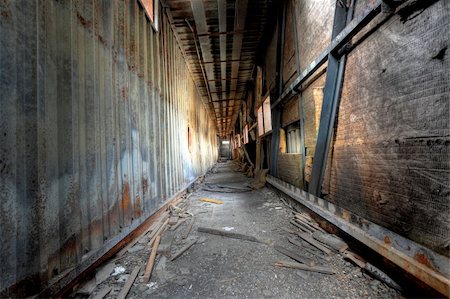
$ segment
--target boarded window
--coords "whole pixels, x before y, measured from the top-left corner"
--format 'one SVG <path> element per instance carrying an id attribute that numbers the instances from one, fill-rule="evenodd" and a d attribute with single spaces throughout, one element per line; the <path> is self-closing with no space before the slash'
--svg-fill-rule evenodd
<path id="1" fill-rule="evenodd" d="M 245 125 L 243 134 L 244 134 L 243 136 L 244 140 L 244 144 L 247 144 L 249 142 L 248 137 L 248 132 L 249 134 L 248 129 L 248 125 Z"/>
<path id="2" fill-rule="evenodd" d="M 241 142 L 241 138 L 240 134 L 238 134 L 235 136 L 236 140 L 236 147 L 239 148 L 242 146 Z"/>
<path id="3" fill-rule="evenodd" d="M 264 133 L 264 129 L 263 112 L 263 106 L 261 106 L 260 108 L 259 106 L 257 113 L 258 131 L 258 136 L 262 136 Z"/>
<path id="4" fill-rule="evenodd" d="M 264 123 L 264 133 L 270 132 L 272 129 L 271 114 L 271 110 L 270 97 L 268 97 L 264 100 L 263 105 Z"/>

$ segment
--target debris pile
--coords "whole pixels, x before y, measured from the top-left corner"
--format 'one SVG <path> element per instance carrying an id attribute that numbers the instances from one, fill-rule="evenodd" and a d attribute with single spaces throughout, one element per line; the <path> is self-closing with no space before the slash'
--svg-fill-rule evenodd
<path id="1" fill-rule="evenodd" d="M 283 200 L 284 204 L 292 209 L 293 217 L 290 221 L 291 228 L 282 227 L 281 229 L 290 235 L 287 239 L 288 242 L 296 246 L 298 250 L 294 252 L 277 245 L 273 247 L 284 255 L 296 261 L 297 262 L 287 261 L 276 261 L 275 266 L 291 268 L 328 274 L 336 274 L 333 270 L 325 265 L 330 261 L 332 255 L 337 254 L 359 267 L 365 272 L 376 279 L 397 290 L 401 291 L 400 286 L 387 275 L 355 253 L 350 250 L 348 244 L 336 235 L 328 233 L 317 224 L 307 213 L 294 211 L 287 202 Z"/>
<path id="2" fill-rule="evenodd" d="M 80 289 L 75 292 L 75 294 L 100 299 L 108 296 L 125 299 L 134 284 L 141 290 L 152 292 L 158 288 L 158 283 L 150 281 L 154 270 L 160 270 L 163 276 L 166 261 L 171 262 L 180 257 L 190 248 L 198 242 L 198 239 L 190 236 L 195 219 L 193 214 L 188 211 L 189 195 L 176 205 L 170 205 L 167 211 L 162 212 L 158 219 L 145 231 L 117 253 L 115 257 L 109 263 L 98 270 L 96 276 L 88 282 Z M 180 231 L 176 242 L 175 234 L 182 225 L 187 223 L 184 231 Z M 143 266 L 141 261 L 146 259 L 147 261 Z M 148 255 L 148 259 L 143 257 Z"/>

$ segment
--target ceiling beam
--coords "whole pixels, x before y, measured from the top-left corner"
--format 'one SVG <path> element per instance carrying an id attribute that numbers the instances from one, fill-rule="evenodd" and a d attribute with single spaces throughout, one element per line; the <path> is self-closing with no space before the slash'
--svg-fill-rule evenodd
<path id="1" fill-rule="evenodd" d="M 226 17 L 227 15 L 227 7 L 226 0 L 217 0 L 218 4 L 218 10 L 219 28 L 220 32 L 226 32 L 227 28 L 227 21 Z M 226 45 L 227 35 L 219 35 L 220 49 L 220 54 L 221 74 L 221 78 L 226 77 Z M 222 89 L 222 95 L 221 99 L 226 99 L 226 81 L 221 81 Z M 224 109 L 224 103 L 222 103 L 221 116 Z"/>
<path id="2" fill-rule="evenodd" d="M 246 17 L 247 16 L 248 0 L 236 0 L 235 5 L 235 14 L 234 31 L 236 32 L 244 30 Z M 240 60 L 243 38 L 243 34 L 237 34 L 233 36 L 232 60 Z M 236 79 L 238 76 L 240 61 L 236 61 L 232 62 L 232 66 L 231 77 Z M 235 98 L 236 92 L 237 80 L 232 80 L 230 88 L 230 98 Z M 231 126 L 233 122 L 232 121 L 227 129 L 228 133 L 231 129 L 230 125 Z M 234 105 L 234 99 L 230 104 L 231 106 Z M 233 113 L 234 115 L 234 107 L 233 109 Z"/>
<path id="3" fill-rule="evenodd" d="M 214 72 L 214 65 L 210 63 L 205 65 L 205 63 L 214 61 L 212 53 L 211 45 L 209 37 L 204 35 L 209 32 L 206 20 L 205 10 L 203 0 L 191 0 L 191 6 L 196 26 L 196 34 L 199 40 L 202 60 L 204 60 L 199 62 L 204 64 L 205 74 L 206 72 L 206 78 L 205 82 L 209 87 L 210 92 L 211 96 L 213 102 L 218 99 L 217 94 L 216 87 L 215 83 L 210 85 L 211 80 L 215 79 Z"/>

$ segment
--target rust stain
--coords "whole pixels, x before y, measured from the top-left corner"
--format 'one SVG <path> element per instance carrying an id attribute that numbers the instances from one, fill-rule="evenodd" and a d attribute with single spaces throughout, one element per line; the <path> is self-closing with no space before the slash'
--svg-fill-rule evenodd
<path id="1" fill-rule="evenodd" d="M 120 93 L 121 97 L 125 100 L 127 100 L 127 94 L 126 89 L 124 86 L 122 89 L 121 87 Z"/>
<path id="2" fill-rule="evenodd" d="M 384 237 L 384 243 L 390 245 L 392 243 L 390 239 L 386 234 Z"/>
<path id="3" fill-rule="evenodd" d="M 142 215 L 142 211 L 141 198 L 138 196 L 137 195 L 134 203 L 134 205 L 135 217 L 138 218 Z"/>
<path id="4" fill-rule="evenodd" d="M 416 253 L 414 257 L 418 262 L 426 266 L 431 269 L 435 270 L 435 268 L 432 263 L 425 254 L 421 253 Z"/>
<path id="5" fill-rule="evenodd" d="M 148 181 L 147 179 L 143 177 L 142 180 L 142 185 L 144 197 L 147 192 L 148 188 L 149 184 L 148 186 Z"/>
<path id="6" fill-rule="evenodd" d="M 97 36 L 99 41 L 102 45 L 107 46 L 107 42 L 106 41 L 102 35 L 98 34 Z"/>
<path id="7" fill-rule="evenodd" d="M 136 67 L 134 66 L 136 65 L 132 65 L 128 64 L 128 70 L 132 72 L 134 72 Z"/>
<path id="8" fill-rule="evenodd" d="M 91 29 L 92 25 L 92 21 L 88 20 L 86 20 L 78 11 L 77 13 L 77 17 L 79 21 L 84 28 Z"/>
<path id="9" fill-rule="evenodd" d="M 122 207 L 124 211 L 128 211 L 129 210 L 131 205 L 130 194 L 130 190 L 128 182 L 125 182 L 123 185 L 122 197 L 121 199 Z"/>

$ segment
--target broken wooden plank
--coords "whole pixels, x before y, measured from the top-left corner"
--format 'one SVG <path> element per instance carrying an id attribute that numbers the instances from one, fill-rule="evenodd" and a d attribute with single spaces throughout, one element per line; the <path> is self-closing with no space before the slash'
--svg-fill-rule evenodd
<path id="1" fill-rule="evenodd" d="M 171 257 L 171 261 L 172 261 L 179 257 L 180 256 L 191 247 L 197 242 L 197 239 L 195 239 L 184 246 L 176 253 Z"/>
<path id="2" fill-rule="evenodd" d="M 295 221 L 296 221 L 301 224 L 302 224 L 310 229 L 314 232 L 320 230 L 312 224 L 308 221 L 307 222 L 304 218 L 297 216 L 299 215 L 295 215 L 294 217 Z"/>
<path id="3" fill-rule="evenodd" d="M 296 218 L 294 218 L 294 221 L 302 227 L 303 227 L 305 231 L 312 233 L 316 232 L 317 230 L 313 228 L 307 224 Z"/>
<path id="4" fill-rule="evenodd" d="M 117 299 L 125 299 L 135 280 L 140 270 L 140 266 L 136 266 L 129 277 L 125 283 L 125 284 L 120 293 L 118 294 Z"/>
<path id="5" fill-rule="evenodd" d="M 311 260 L 306 257 L 301 256 L 285 248 L 278 245 L 275 245 L 274 248 L 276 250 L 284 255 L 289 257 L 297 261 L 298 262 L 305 264 L 309 266 L 314 266 L 315 264 L 315 262 Z"/>
<path id="6" fill-rule="evenodd" d="M 283 261 L 279 261 L 275 263 L 276 266 L 283 267 L 298 269 L 308 271 L 317 272 L 325 274 L 334 274 L 335 272 L 331 269 L 326 267 L 318 266 L 310 266 L 294 262 Z"/>
<path id="7" fill-rule="evenodd" d="M 351 252 L 346 251 L 344 252 L 343 253 L 344 259 L 347 259 L 351 261 L 358 266 L 363 269 L 365 268 L 366 264 L 365 262 L 360 260 L 351 253 Z"/>
<path id="8" fill-rule="evenodd" d="M 156 255 L 160 240 L 160 235 L 157 235 L 150 255 L 147 263 L 146 268 L 143 279 L 144 282 L 148 282 L 151 276 L 152 271 Z"/>
<path id="9" fill-rule="evenodd" d="M 269 240 L 262 240 L 253 236 L 250 236 L 238 233 L 222 230 L 210 228 L 202 227 L 198 227 L 198 232 L 200 232 L 212 234 L 230 238 L 244 240 L 259 243 L 268 244 L 273 243 Z"/>
<path id="10" fill-rule="evenodd" d="M 192 229 L 193 225 L 195 221 L 195 217 L 192 217 L 191 221 L 183 237 L 183 239 L 186 239 L 189 235 Z"/>
<path id="11" fill-rule="evenodd" d="M 295 214 L 294 217 L 302 221 L 306 224 L 310 226 L 316 230 L 318 230 L 324 233 L 326 233 L 326 231 L 320 227 L 318 223 L 317 223 L 312 219 L 308 216 L 308 217 L 303 214 L 299 213 L 293 213 Z"/>
<path id="12" fill-rule="evenodd" d="M 290 223 L 300 229 L 302 232 L 307 233 L 311 233 L 311 231 L 306 229 L 306 228 L 293 220 L 291 220 Z"/>
<path id="13" fill-rule="evenodd" d="M 152 247 L 152 245 L 155 241 L 157 237 L 158 236 L 163 232 L 168 223 L 169 219 L 165 219 L 167 220 L 156 230 L 152 232 L 149 238 L 150 238 L 149 245 L 149 247 Z"/>
<path id="14" fill-rule="evenodd" d="M 309 253 L 310 254 L 315 256 L 319 258 L 324 260 L 325 261 L 329 261 L 330 259 L 330 257 L 329 256 L 325 256 L 320 253 L 310 249 L 304 246 L 302 246 L 304 245 L 293 238 L 288 238 L 288 239 L 290 243 L 295 245 L 299 247 L 303 250 Z"/>
<path id="15" fill-rule="evenodd" d="M 183 219 L 179 221 L 178 222 L 176 225 L 171 227 L 170 230 L 174 231 L 180 226 L 188 219 L 186 218 Z"/>
<path id="16" fill-rule="evenodd" d="M 199 201 L 210 203 L 221 204 L 225 203 L 223 201 L 215 199 L 206 198 L 202 198 L 198 200 L 201 200 Z"/>
<path id="17" fill-rule="evenodd" d="M 147 228 L 140 236 L 136 238 L 126 246 L 122 249 L 116 254 L 117 257 L 121 257 L 126 253 L 127 253 L 129 249 L 135 245 L 138 241 L 150 231 L 152 231 L 152 233 L 156 230 L 157 230 L 159 226 L 166 218 L 169 214 L 168 212 L 164 212 L 159 219 L 159 220 L 154 223 Z M 151 237 L 148 238 L 151 239 Z"/>
<path id="18" fill-rule="evenodd" d="M 331 254 L 332 252 L 331 250 L 326 247 L 322 244 L 313 239 L 311 235 L 304 233 L 298 233 L 299 238 L 300 237 L 307 242 L 327 254 Z"/>
<path id="19" fill-rule="evenodd" d="M 318 232 L 318 231 L 312 234 L 313 238 L 327 245 L 333 249 L 341 253 L 343 252 L 349 248 L 348 244 L 343 241 L 340 239 L 330 234 Z"/>
<path id="20" fill-rule="evenodd" d="M 313 255 L 326 261 L 329 261 L 331 257 L 325 256 L 319 253 L 304 246 L 299 242 L 293 238 L 288 238 L 289 242 L 292 244 L 297 246 L 301 248 L 312 255 Z"/>
<path id="21" fill-rule="evenodd" d="M 111 288 L 113 287 L 109 286 L 107 287 L 106 287 L 101 290 L 97 293 L 98 294 L 94 296 L 93 299 L 102 299 L 113 289 Z"/>

